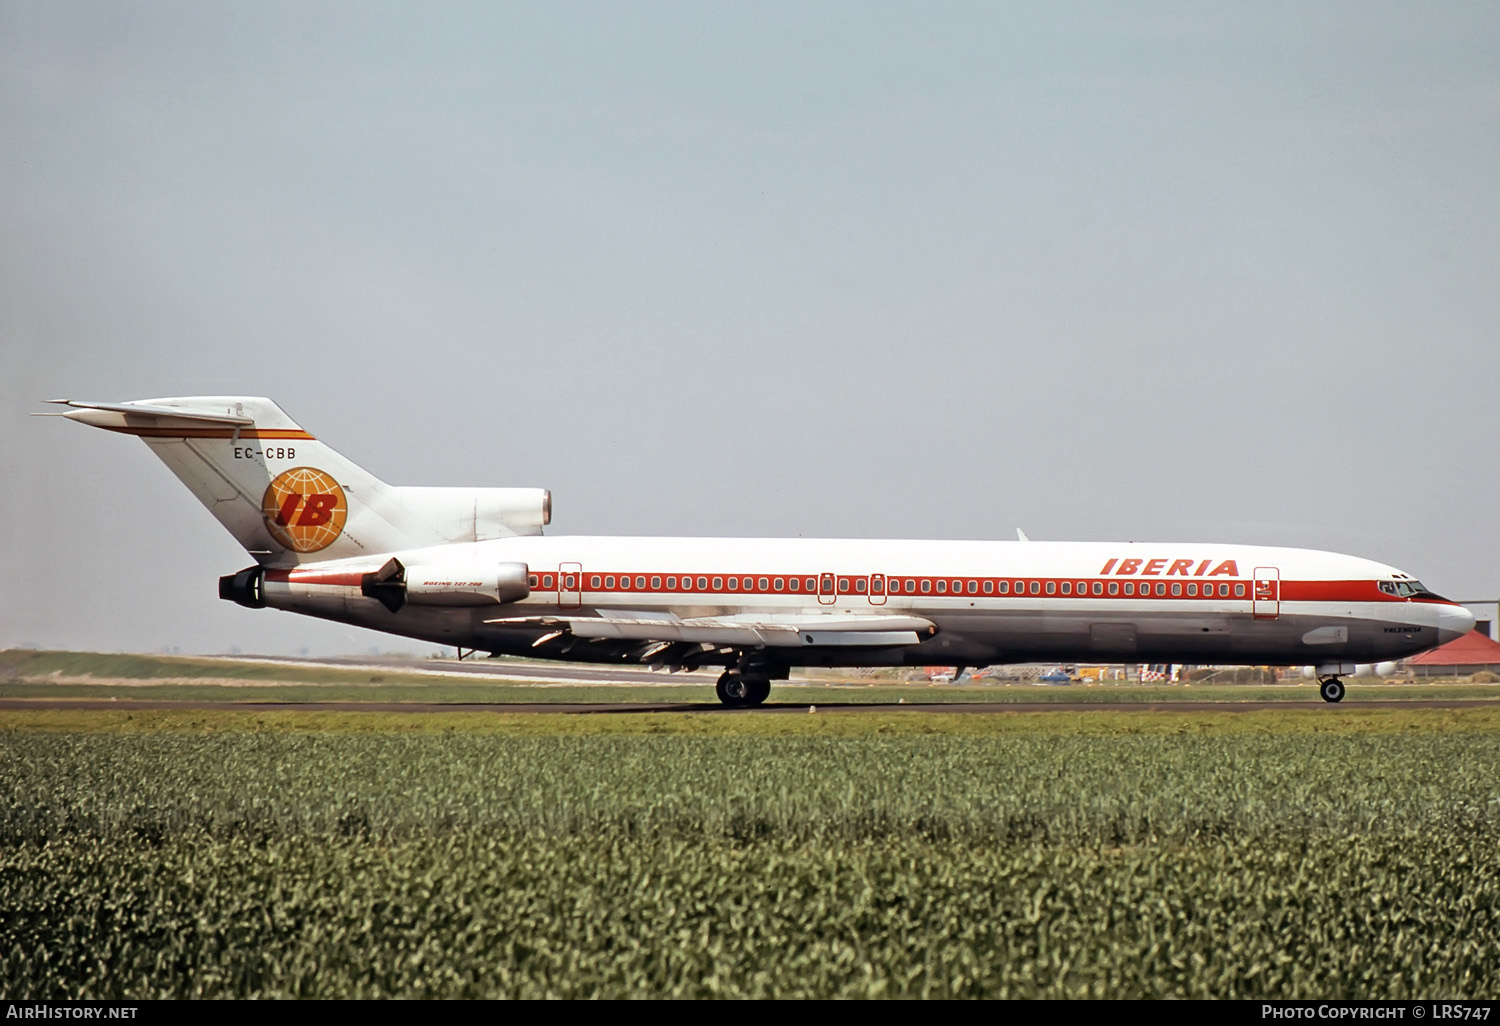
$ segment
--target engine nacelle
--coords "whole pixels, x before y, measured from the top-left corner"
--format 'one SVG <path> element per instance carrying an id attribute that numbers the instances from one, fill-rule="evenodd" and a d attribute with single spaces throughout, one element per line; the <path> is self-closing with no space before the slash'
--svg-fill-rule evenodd
<path id="1" fill-rule="evenodd" d="M 539 535 L 551 519 L 551 496 L 548 490 L 540 488 L 475 488 L 403 486 L 391 490 L 411 519 L 434 530 L 448 543 L 474 542 L 506 537 Z"/>
<path id="2" fill-rule="evenodd" d="M 265 608 L 267 604 L 264 591 L 264 569 L 256 565 L 232 575 L 219 578 L 219 597 L 224 600 L 229 600 L 249 608 Z"/>
<path id="3" fill-rule="evenodd" d="M 519 601 L 530 594 L 527 564 L 518 562 L 483 564 L 423 564 L 407 567 L 393 557 L 378 571 L 363 575 L 361 582 L 361 594 L 381 602 L 394 613 L 406 604 L 455 607 L 491 605 Z"/>
<path id="4" fill-rule="evenodd" d="M 523 563 L 502 563 L 483 565 L 422 565 L 405 568 L 406 601 L 417 605 L 468 606 L 507 603 L 526 598 L 529 594 L 528 565 Z"/>

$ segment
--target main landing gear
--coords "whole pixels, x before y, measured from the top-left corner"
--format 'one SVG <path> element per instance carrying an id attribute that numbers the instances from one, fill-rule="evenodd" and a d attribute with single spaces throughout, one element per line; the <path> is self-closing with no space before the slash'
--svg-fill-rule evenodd
<path id="1" fill-rule="evenodd" d="M 744 673 L 737 670 L 729 670 L 720 676 L 716 685 L 716 692 L 719 699 L 725 706 L 733 708 L 758 706 L 764 702 L 769 695 L 771 684 L 769 677 L 753 673 Z"/>
<path id="2" fill-rule="evenodd" d="M 1330 675 L 1319 678 L 1319 686 L 1321 696 L 1325 702 L 1334 703 L 1340 702 L 1345 694 L 1345 687 L 1340 677 Z"/>

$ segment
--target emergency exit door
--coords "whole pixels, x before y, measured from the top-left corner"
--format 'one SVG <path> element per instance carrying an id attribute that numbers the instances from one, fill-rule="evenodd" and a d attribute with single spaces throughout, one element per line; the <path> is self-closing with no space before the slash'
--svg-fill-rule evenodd
<path id="1" fill-rule="evenodd" d="M 582 582 L 582 571 L 581 564 L 575 563 L 563 563 L 559 566 L 558 579 L 558 607 L 563 608 L 578 608 L 581 604 Z"/>

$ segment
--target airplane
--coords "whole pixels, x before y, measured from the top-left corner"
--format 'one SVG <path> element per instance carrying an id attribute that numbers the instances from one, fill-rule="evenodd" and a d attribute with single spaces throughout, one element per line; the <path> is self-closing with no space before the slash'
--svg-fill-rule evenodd
<path id="1" fill-rule="evenodd" d="M 793 667 L 970 666 L 1028 662 L 1116 662 L 1315 666 L 1323 700 L 1339 703 L 1355 666 L 1410 656 L 1469 633 L 1475 616 L 1395 567 L 1353 556 L 1305 549 L 1207 543 L 961 541 L 544 536 L 553 501 L 545 488 L 391 487 L 309 434 L 267 397 L 193 396 L 111 403 L 59 400 L 69 420 L 141 438 L 255 559 L 255 564 L 219 580 L 219 597 L 246 607 L 280 609 L 458 648 L 577 662 L 645 664 L 675 670 L 722 666 L 715 693 L 726 707 L 758 706 Z"/>

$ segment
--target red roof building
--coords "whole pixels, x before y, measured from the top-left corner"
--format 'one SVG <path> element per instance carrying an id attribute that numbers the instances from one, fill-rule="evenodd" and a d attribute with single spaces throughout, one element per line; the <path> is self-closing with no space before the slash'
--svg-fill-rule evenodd
<path id="1" fill-rule="evenodd" d="M 1408 662 L 1417 676 L 1445 676 L 1466 675 L 1484 671 L 1500 673 L 1500 644 L 1476 630 L 1460 638 L 1411 658 Z"/>

